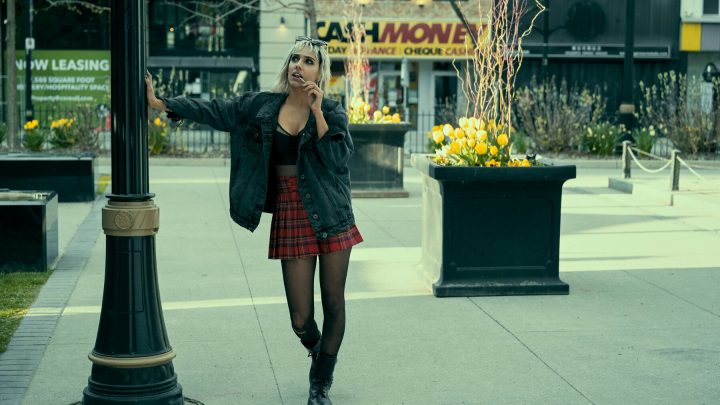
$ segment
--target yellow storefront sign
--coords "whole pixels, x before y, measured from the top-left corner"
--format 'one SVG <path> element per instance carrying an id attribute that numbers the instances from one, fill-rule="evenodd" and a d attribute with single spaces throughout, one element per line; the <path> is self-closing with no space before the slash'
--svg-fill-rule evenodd
<path id="1" fill-rule="evenodd" d="M 472 47 L 468 42 L 467 31 L 464 25 L 459 22 L 386 21 L 369 21 L 365 23 L 366 39 L 368 47 L 368 57 L 372 59 L 445 59 L 464 58 Z M 328 42 L 328 50 L 331 56 L 345 57 L 348 46 L 342 28 L 342 23 L 335 21 L 323 21 L 318 23 L 318 32 L 319 38 Z M 470 25 L 475 32 L 478 28 L 476 24 Z"/>

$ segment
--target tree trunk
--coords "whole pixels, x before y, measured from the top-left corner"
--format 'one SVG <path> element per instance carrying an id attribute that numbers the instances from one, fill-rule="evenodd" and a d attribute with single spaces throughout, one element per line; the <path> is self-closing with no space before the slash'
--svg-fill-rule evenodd
<path id="1" fill-rule="evenodd" d="M 7 58 L 7 79 L 6 88 L 7 94 L 6 98 L 7 102 L 7 131 L 8 145 L 11 150 L 16 150 L 20 148 L 20 144 L 18 134 L 18 114 L 16 96 L 17 92 L 16 85 L 16 55 L 15 51 L 16 43 L 16 37 L 15 0 L 7 0 L 7 22 L 6 26 L 7 36 L 7 46 L 6 50 Z"/>
<path id="2" fill-rule="evenodd" d="M 318 38 L 317 27 L 317 15 L 315 5 L 315 0 L 306 0 L 306 11 L 310 26 L 309 29 L 309 36 L 312 38 Z"/>

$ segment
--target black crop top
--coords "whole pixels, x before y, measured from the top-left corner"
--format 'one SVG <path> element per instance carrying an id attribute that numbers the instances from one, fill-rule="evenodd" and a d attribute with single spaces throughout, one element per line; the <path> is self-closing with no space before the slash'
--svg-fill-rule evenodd
<path id="1" fill-rule="evenodd" d="M 302 132 L 297 135 L 291 135 L 281 127 L 278 125 L 273 135 L 272 151 L 271 158 L 275 165 L 296 165 L 298 157 L 298 148 L 300 139 Z"/>

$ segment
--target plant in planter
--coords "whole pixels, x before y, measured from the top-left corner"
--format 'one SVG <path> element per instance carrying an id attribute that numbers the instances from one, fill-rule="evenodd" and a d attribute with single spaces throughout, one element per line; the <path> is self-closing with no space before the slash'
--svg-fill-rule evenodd
<path id="1" fill-rule="evenodd" d="M 62 118 L 51 122 L 51 130 L 50 143 L 54 148 L 63 149 L 69 149 L 74 147 L 77 142 L 77 134 L 75 122 L 73 118 L 68 119 L 66 118 Z"/>
<path id="2" fill-rule="evenodd" d="M 38 152 L 42 150 L 47 139 L 47 132 L 45 128 L 41 128 L 37 119 L 35 119 L 25 123 L 23 127 L 25 131 L 22 140 L 22 146 L 26 149 L 34 152 Z"/>
<path id="3" fill-rule="evenodd" d="M 168 146 L 168 138 L 169 132 L 168 123 L 157 115 L 148 126 L 148 148 L 151 155 L 157 155 L 167 150 Z"/>
<path id="4" fill-rule="evenodd" d="M 346 21 L 344 34 L 348 44 L 345 62 L 345 89 L 349 122 L 349 130 L 352 135 L 355 151 L 349 165 L 352 195 L 356 197 L 408 197 L 409 193 L 403 187 L 403 163 L 405 135 L 410 128 L 410 124 L 403 121 L 398 111 L 392 114 L 389 106 L 374 108 L 369 102 L 370 66 L 368 60 L 368 51 L 365 26 L 362 21 L 362 7 L 356 1 L 344 0 L 344 9 L 346 13 Z"/>
<path id="5" fill-rule="evenodd" d="M 468 104 L 466 116 L 455 125 L 448 123 L 434 130 L 431 135 L 437 147 L 433 155 L 413 155 L 413 164 L 423 175 L 422 267 L 435 295 L 439 297 L 458 296 L 542 294 L 567 294 L 570 287 L 559 279 L 559 242 L 562 184 L 575 176 L 575 166 L 540 165 L 530 157 L 514 157 L 512 138 L 514 134 L 511 116 L 515 75 L 522 62 L 521 40 L 531 30 L 519 31 L 520 19 L 528 6 L 529 0 L 496 0 L 486 15 L 480 8 L 480 18 L 486 22 L 474 38 L 464 70 L 457 69 Z M 540 14 L 544 9 L 541 3 L 534 1 Z"/>

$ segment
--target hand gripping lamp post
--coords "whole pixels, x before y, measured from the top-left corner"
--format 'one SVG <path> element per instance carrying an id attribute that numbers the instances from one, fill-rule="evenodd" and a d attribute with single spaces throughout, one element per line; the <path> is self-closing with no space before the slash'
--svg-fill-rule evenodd
<path id="1" fill-rule="evenodd" d="M 154 205 L 148 184 L 147 113 L 144 74 L 146 70 L 145 49 L 146 9 L 145 0 L 127 0 L 111 2 L 111 55 L 112 61 L 111 84 L 112 106 L 112 192 L 102 214 L 102 222 L 106 237 L 106 269 L 102 306 L 96 342 L 89 357 L 93 364 L 91 374 L 83 396 L 83 404 L 183 405 L 184 401 L 172 363 L 175 354 L 169 344 L 162 313 L 158 289 L 155 250 L 155 235 L 159 226 L 159 209 Z"/>

